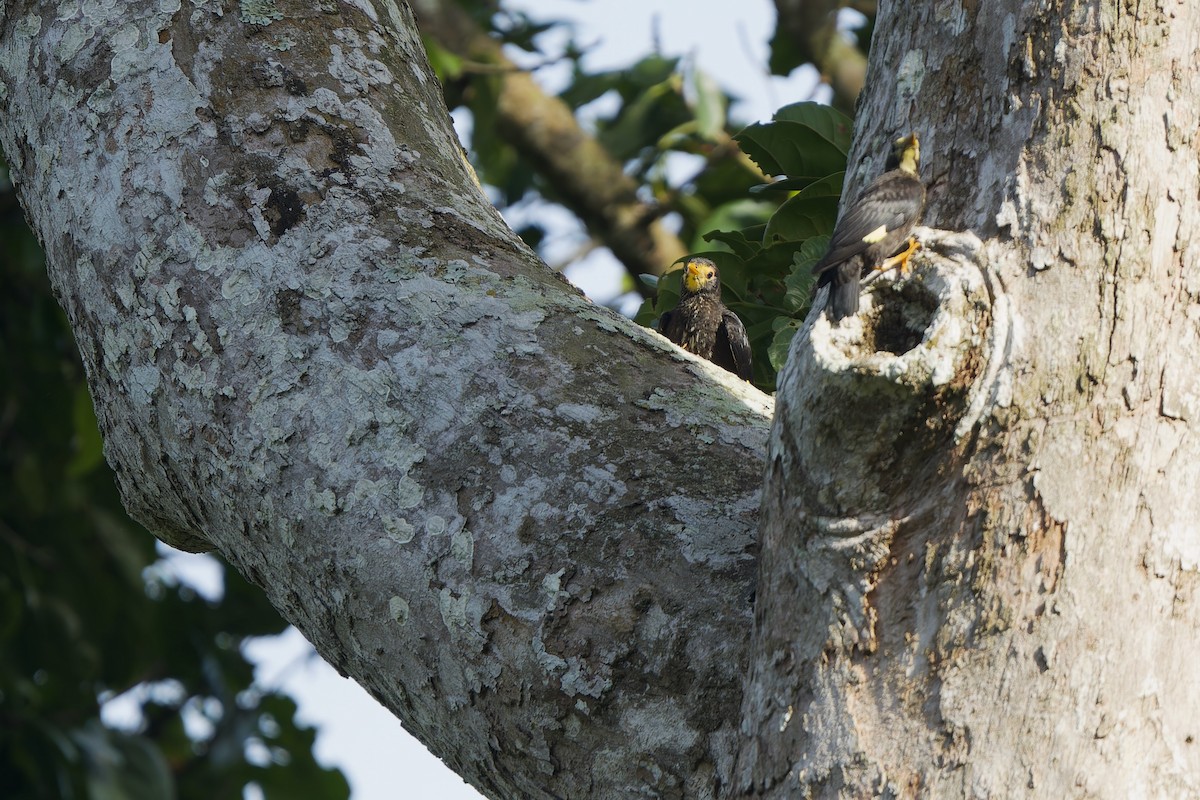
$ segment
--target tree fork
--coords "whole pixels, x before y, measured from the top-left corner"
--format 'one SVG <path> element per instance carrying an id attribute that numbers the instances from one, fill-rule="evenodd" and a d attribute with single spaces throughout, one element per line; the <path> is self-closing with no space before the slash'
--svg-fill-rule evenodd
<path id="1" fill-rule="evenodd" d="M 333 666 L 355 678 L 465 779 L 493 798 L 619 797 L 646 790 L 668 798 L 707 797 L 728 778 L 750 627 L 757 515 L 770 397 L 586 299 L 537 260 L 486 201 L 464 161 L 408 6 L 385 0 L 307 4 L 146 2 L 54 5 L 10 1 L 0 5 L 0 136 L 24 207 L 45 248 L 51 279 L 80 345 L 106 449 L 130 513 L 164 540 L 188 549 L 214 548 L 255 583 Z"/>

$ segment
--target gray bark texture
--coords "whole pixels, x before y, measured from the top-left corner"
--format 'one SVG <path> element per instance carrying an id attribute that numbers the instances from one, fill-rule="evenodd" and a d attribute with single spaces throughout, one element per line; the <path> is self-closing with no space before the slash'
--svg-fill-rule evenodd
<path id="1" fill-rule="evenodd" d="M 1200 6 L 1175 0 L 1153 3 L 1000 1 L 991 3 L 881 3 L 852 164 L 859 164 L 858 186 L 877 172 L 892 136 L 912 129 L 922 134 L 923 175 L 930 187 L 928 247 L 918 279 L 881 285 L 861 318 L 836 331 L 815 317 L 796 338 L 780 386 L 768 457 L 755 630 L 734 791 L 741 797 L 1054 798 L 1200 797 L 1200 661 L 1194 653 L 1200 621 L 1200 271 L 1200 138 L 1194 71 L 1200 60 Z"/>
<path id="2" fill-rule="evenodd" d="M 917 278 L 878 283 L 860 318 L 835 329 L 815 315 L 794 342 L 768 443 L 769 398 L 581 298 L 519 244 L 479 193 L 451 130 L 407 8 L 387 0 L 2 3 L 0 7 L 0 138 L 84 357 L 109 456 L 130 510 L 161 538 L 191 549 L 214 548 L 254 580 L 333 664 L 362 683 L 467 780 L 492 797 L 922 797 L 1183 797 L 1200 795 L 1200 660 L 1194 659 L 1200 579 L 1200 327 L 1198 109 L 1192 86 L 1200 29 L 1194 3 L 881 3 L 850 184 L 869 181 L 898 129 L 921 133 L 931 200 Z M 762 488 L 762 557 L 754 564 Z M 753 637 L 749 602 L 760 565 Z"/>
<path id="3" fill-rule="evenodd" d="M 110 461 L 130 512 L 163 540 L 190 550 L 215 549 L 258 585 L 330 663 L 359 681 L 464 778 L 491 797 L 711 797 L 731 771 L 751 621 L 758 506 L 772 400 L 746 384 L 583 298 L 526 250 L 487 203 L 464 160 L 407 6 L 388 0 L 338 1 L 93 0 L 58 3 L 0 1 L 0 139 L 83 356 Z"/>

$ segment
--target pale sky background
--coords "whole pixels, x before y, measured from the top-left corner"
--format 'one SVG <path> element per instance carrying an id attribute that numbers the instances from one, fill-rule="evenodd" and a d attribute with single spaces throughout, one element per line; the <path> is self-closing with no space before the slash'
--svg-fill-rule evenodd
<path id="1" fill-rule="evenodd" d="M 812 97 L 816 78 L 810 69 L 799 70 L 786 80 L 767 76 L 768 41 L 774 26 L 774 7 L 768 0 L 753 0 L 736 4 L 721 0 L 507 0 L 506 7 L 524 10 L 535 18 L 574 20 L 580 43 L 595 43 L 585 63 L 591 70 L 623 67 L 651 51 L 655 35 L 664 56 L 689 55 L 727 90 L 742 98 L 731 114 L 742 122 L 766 121 L 778 106 Z M 281 687 L 298 702 L 300 722 L 318 728 L 316 755 L 321 764 L 340 766 L 350 782 L 353 800 L 480 800 L 481 796 L 404 731 L 400 723 L 352 681 L 342 678 L 319 658 L 299 633 L 291 629 L 282 636 L 255 641 L 247 650 L 258 665 L 257 680 L 266 687 Z M 598 250 L 567 272 L 598 302 L 609 302 L 622 271 L 606 250 Z M 568 215 L 536 206 L 521 213 L 539 214 L 539 222 L 551 226 L 549 262 L 577 251 L 585 241 L 584 234 Z M 165 568 L 209 596 L 220 591 L 219 570 L 207 556 L 173 555 Z M 129 723 L 129 704 L 118 701 L 105 707 L 105 720 Z M 564 77 L 547 68 L 536 75 L 551 92 L 562 90 Z"/>

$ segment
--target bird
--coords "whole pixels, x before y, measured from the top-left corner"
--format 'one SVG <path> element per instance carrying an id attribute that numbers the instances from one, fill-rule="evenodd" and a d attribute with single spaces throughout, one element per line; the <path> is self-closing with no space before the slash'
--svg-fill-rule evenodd
<path id="1" fill-rule="evenodd" d="M 680 301 L 674 310 L 663 313 L 659 321 L 659 331 L 669 339 L 691 353 L 706 359 L 746 380 L 751 378 L 751 348 L 745 328 L 739 317 L 722 304 L 719 271 L 715 263 L 707 258 L 696 256 L 685 261 Z"/>
<path id="2" fill-rule="evenodd" d="M 885 171 L 868 186 L 837 222 L 827 252 L 812 269 L 818 277 L 817 287 L 830 286 L 826 309 L 832 323 L 839 324 L 842 319 L 859 312 L 860 279 L 873 270 L 889 270 L 897 265 L 907 275 L 909 259 L 920 243 L 909 235 L 920 220 L 925 203 L 926 191 L 918 173 L 920 154 L 918 137 L 915 132 L 895 140 Z"/>

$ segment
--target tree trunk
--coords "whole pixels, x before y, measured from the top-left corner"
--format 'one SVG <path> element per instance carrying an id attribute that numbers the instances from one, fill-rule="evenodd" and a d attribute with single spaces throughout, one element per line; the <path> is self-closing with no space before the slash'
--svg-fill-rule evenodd
<path id="1" fill-rule="evenodd" d="M 107 449 L 131 511 L 164 539 L 191 548 L 214 547 L 257 583 L 333 664 L 358 679 L 463 776 L 491 797 L 707 797 L 729 781 L 742 796 L 1059 797 L 1190 796 L 1200 791 L 1195 704 L 1200 669 L 1187 654 L 1196 630 L 1200 527 L 1197 358 L 1200 354 L 1197 260 L 1197 106 L 1189 91 L 1200 13 L 1181 3 L 1057 7 L 1009 0 L 959 9 L 940 4 L 881 6 L 857 145 L 858 183 L 875 173 L 898 126 L 924 135 L 931 225 L 960 234 L 930 233 L 925 281 L 882 287 L 861 319 L 835 330 L 816 317 L 795 341 L 769 449 L 755 637 L 746 637 L 768 398 L 583 299 L 537 263 L 485 203 L 461 157 L 406 8 L 385 0 L 303 5 L 244 0 L 237 11 L 166 1 L 68 6 L 9 0 L 0 7 L 0 137 L 84 355 Z M 751 672 L 737 741 L 741 675 Z"/>
<path id="2" fill-rule="evenodd" d="M 932 236 L 931 278 L 881 289 L 863 322 L 838 332 L 816 319 L 796 338 L 782 381 L 769 452 L 756 623 L 735 794 L 748 797 L 1185 797 L 1200 794 L 1200 664 L 1190 653 L 1200 621 L 1196 595 L 1200 580 L 1200 385 L 1194 365 L 1200 360 L 1198 114 L 1192 76 L 1198 57 L 1200 10 L 1184 2 L 1051 4 L 1007 0 L 988 4 L 882 4 L 858 131 L 859 184 L 877 169 L 890 137 L 911 127 L 923 136 L 930 225 L 979 235 Z"/>
<path id="3" fill-rule="evenodd" d="M 492 797 L 707 797 L 730 773 L 749 632 L 759 493 L 771 400 L 748 385 L 587 300 L 536 260 L 487 204 L 461 154 L 407 7 L 390 1 L 212 4 L 165 0 L 57 5 L 11 0 L 0 5 L 0 138 L 83 355 L 110 461 L 130 512 L 164 540 L 188 549 L 214 548 L 256 583 L 332 664 L 356 678 L 468 781 Z"/>

